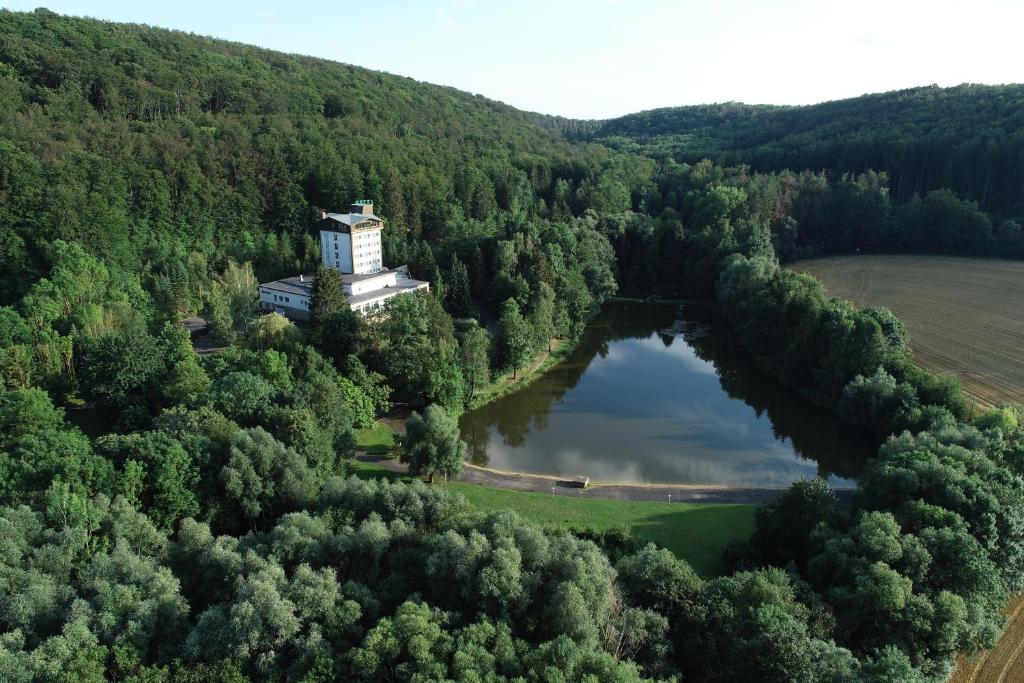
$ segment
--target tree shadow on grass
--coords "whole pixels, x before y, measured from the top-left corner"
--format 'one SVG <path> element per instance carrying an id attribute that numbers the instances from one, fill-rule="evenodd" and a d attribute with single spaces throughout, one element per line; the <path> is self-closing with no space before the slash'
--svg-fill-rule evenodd
<path id="1" fill-rule="evenodd" d="M 386 457 L 393 455 L 395 448 L 396 447 L 392 444 L 371 443 L 373 444 L 360 445 L 359 450 L 371 455 Z"/>
<path id="2" fill-rule="evenodd" d="M 709 505 L 696 508 L 680 505 L 678 509 L 648 516 L 633 522 L 630 526 L 630 532 L 635 538 L 653 542 L 669 550 L 692 566 L 694 570 L 704 578 L 712 578 L 721 572 L 723 553 L 734 542 L 748 540 L 753 531 L 755 505 Z"/>
<path id="3" fill-rule="evenodd" d="M 383 479 L 389 481 L 403 481 L 407 483 L 411 480 L 409 475 L 402 473 L 389 470 L 357 461 L 350 461 L 349 465 L 348 472 L 362 479 Z"/>

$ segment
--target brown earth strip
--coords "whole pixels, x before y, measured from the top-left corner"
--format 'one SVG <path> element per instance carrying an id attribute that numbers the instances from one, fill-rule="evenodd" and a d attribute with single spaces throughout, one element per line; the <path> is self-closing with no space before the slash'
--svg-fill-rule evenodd
<path id="1" fill-rule="evenodd" d="M 1009 602 L 1003 612 L 1008 618 L 1007 627 L 994 649 L 981 652 L 970 659 L 958 655 L 956 668 L 947 683 L 993 683 L 1007 681 L 1024 681 L 1024 614 L 1024 596 L 1018 596 Z"/>
<path id="2" fill-rule="evenodd" d="M 915 359 L 922 366 L 939 373 L 956 375 L 961 381 L 966 393 L 983 406 L 1005 403 L 1024 403 L 1024 262 L 932 256 L 892 255 L 860 255 L 800 261 L 790 266 L 794 270 L 813 274 L 823 283 L 829 295 L 847 299 L 859 306 L 886 306 L 902 320 L 907 330 Z"/>

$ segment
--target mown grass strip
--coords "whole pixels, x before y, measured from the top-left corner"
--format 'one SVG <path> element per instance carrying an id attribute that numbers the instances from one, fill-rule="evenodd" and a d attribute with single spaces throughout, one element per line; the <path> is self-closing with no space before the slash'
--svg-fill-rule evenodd
<path id="1" fill-rule="evenodd" d="M 756 505 L 677 503 L 594 499 L 539 493 L 514 491 L 458 482 L 449 482 L 448 489 L 464 496 L 470 504 L 484 511 L 513 510 L 526 519 L 548 528 L 561 529 L 586 529 L 598 532 L 620 530 L 639 540 L 653 542 L 668 549 L 687 562 L 702 576 L 708 578 L 720 573 L 723 553 L 731 543 L 747 539 L 752 532 Z M 354 461 L 351 465 L 356 476 L 408 480 L 405 476 L 384 469 L 372 463 Z M 446 486 L 440 482 L 435 482 L 435 486 Z"/>

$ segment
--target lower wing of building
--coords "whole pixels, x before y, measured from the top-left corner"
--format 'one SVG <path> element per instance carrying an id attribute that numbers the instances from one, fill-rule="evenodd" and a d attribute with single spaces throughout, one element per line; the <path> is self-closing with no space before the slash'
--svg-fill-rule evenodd
<path id="1" fill-rule="evenodd" d="M 372 315 L 380 310 L 388 299 L 400 294 L 429 290 L 429 283 L 411 278 L 406 265 L 397 268 L 362 274 L 342 274 L 342 281 L 351 309 L 365 316 Z M 312 291 L 315 275 L 299 275 L 258 285 L 260 310 L 278 312 L 292 320 L 305 321 L 309 320 L 312 307 Z"/>

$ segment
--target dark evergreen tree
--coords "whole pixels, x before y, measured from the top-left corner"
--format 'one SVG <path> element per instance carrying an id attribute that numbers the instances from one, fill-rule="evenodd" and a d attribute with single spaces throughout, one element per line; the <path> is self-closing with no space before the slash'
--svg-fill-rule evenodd
<path id="1" fill-rule="evenodd" d="M 446 308 L 456 317 L 466 317 L 472 312 L 472 304 L 468 271 L 464 263 L 459 259 L 457 255 L 453 255 L 451 264 L 445 301 Z"/>

